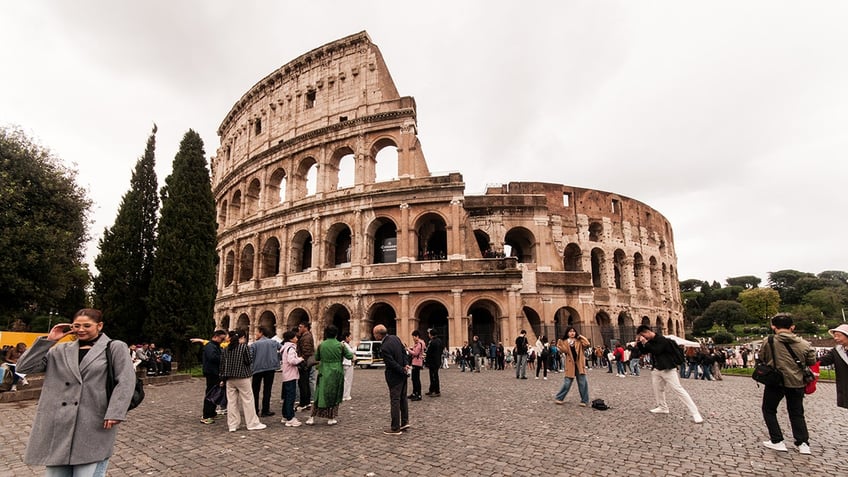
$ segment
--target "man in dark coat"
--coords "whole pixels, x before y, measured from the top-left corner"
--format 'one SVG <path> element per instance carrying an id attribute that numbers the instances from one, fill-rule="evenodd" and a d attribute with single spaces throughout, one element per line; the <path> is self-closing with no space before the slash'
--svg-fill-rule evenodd
<path id="1" fill-rule="evenodd" d="M 410 370 L 410 366 L 407 361 L 406 350 L 398 337 L 394 335 L 388 335 L 385 325 L 376 325 L 373 330 L 374 338 L 382 341 L 381 352 L 385 366 L 385 379 L 389 389 L 391 412 L 391 426 L 383 430 L 384 434 L 399 435 L 404 430 L 409 428 L 408 417 L 407 384 L 407 377 Z"/>
<path id="2" fill-rule="evenodd" d="M 212 424 L 216 415 L 216 404 L 204 398 L 212 389 L 220 385 L 221 379 L 219 372 L 221 357 L 221 351 L 220 344 L 227 336 L 227 332 L 223 330 L 216 330 L 208 343 L 204 346 L 202 356 L 202 368 L 203 374 L 206 380 L 206 394 L 204 394 L 203 411 L 203 415 L 201 422 L 208 424 Z"/>
<path id="3" fill-rule="evenodd" d="M 429 341 L 426 352 L 424 365 L 428 368 L 430 381 L 429 389 L 426 395 L 432 397 L 439 397 L 440 393 L 439 370 L 441 367 L 444 348 L 442 341 L 438 338 L 437 333 L 434 329 L 428 329 Z"/>

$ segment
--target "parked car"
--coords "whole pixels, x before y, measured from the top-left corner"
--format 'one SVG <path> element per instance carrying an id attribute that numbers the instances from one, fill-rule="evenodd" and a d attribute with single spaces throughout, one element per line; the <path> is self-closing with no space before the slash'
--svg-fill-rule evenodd
<path id="1" fill-rule="evenodd" d="M 355 351 L 355 364 L 364 369 L 372 367 L 380 367 L 385 366 L 380 352 L 381 346 L 381 341 L 361 341 Z"/>

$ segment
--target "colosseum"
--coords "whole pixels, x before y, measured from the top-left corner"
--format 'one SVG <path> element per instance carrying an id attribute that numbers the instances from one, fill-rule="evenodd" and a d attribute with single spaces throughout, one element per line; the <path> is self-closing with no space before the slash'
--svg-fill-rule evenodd
<path id="1" fill-rule="evenodd" d="M 537 335 L 558 336 L 572 323 L 597 346 L 615 339 L 633 340 L 636 325 L 646 323 L 665 333 L 683 334 L 683 315 L 678 287 L 672 227 L 660 213 L 639 201 L 613 193 L 544 182 L 513 182 L 488 187 L 483 195 L 467 195 L 461 173 L 430 174 L 417 133 L 416 103 L 412 97 L 400 96 L 379 50 L 364 31 L 311 50 L 262 78 L 237 101 L 218 128 L 221 143 L 212 162 L 212 184 L 217 206 L 219 268 L 214 316 L 217 326 L 227 329 L 269 326 L 281 333 L 306 318 L 320 339 L 322 328 L 330 323 L 351 332 L 355 341 L 370 339 L 373 325 L 383 324 L 406 341 L 414 329 L 434 328 L 450 347 L 457 347 L 474 335 L 510 346 L 521 329 L 527 330 L 532 343 Z"/>

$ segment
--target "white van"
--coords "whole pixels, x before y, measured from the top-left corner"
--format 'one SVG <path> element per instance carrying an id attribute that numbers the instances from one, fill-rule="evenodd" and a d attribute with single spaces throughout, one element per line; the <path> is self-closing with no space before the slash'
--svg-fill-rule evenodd
<path id="1" fill-rule="evenodd" d="M 361 341 L 355 351 L 355 364 L 364 369 L 372 367 L 380 367 L 385 366 L 380 352 L 381 346 L 381 341 Z"/>

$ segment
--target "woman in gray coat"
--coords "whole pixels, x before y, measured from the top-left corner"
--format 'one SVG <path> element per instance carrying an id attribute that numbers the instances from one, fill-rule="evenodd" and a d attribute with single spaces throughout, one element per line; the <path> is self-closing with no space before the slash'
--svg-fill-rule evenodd
<path id="1" fill-rule="evenodd" d="M 72 324 L 62 323 L 54 326 L 46 337 L 39 337 L 18 361 L 18 370 L 25 374 L 45 372 L 43 385 L 24 461 L 30 465 L 47 465 L 45 476 L 104 476 L 116 439 L 117 424 L 125 420 L 135 383 L 135 374 L 127 345 L 120 341 L 111 342 L 110 349 L 116 384 L 109 401 L 106 396 L 107 361 L 105 353 L 107 344 L 110 340 L 103 332 L 102 312 L 92 309 L 82 309 L 76 313 Z M 77 340 L 56 344 L 59 340 L 70 334 L 76 335 Z"/>

